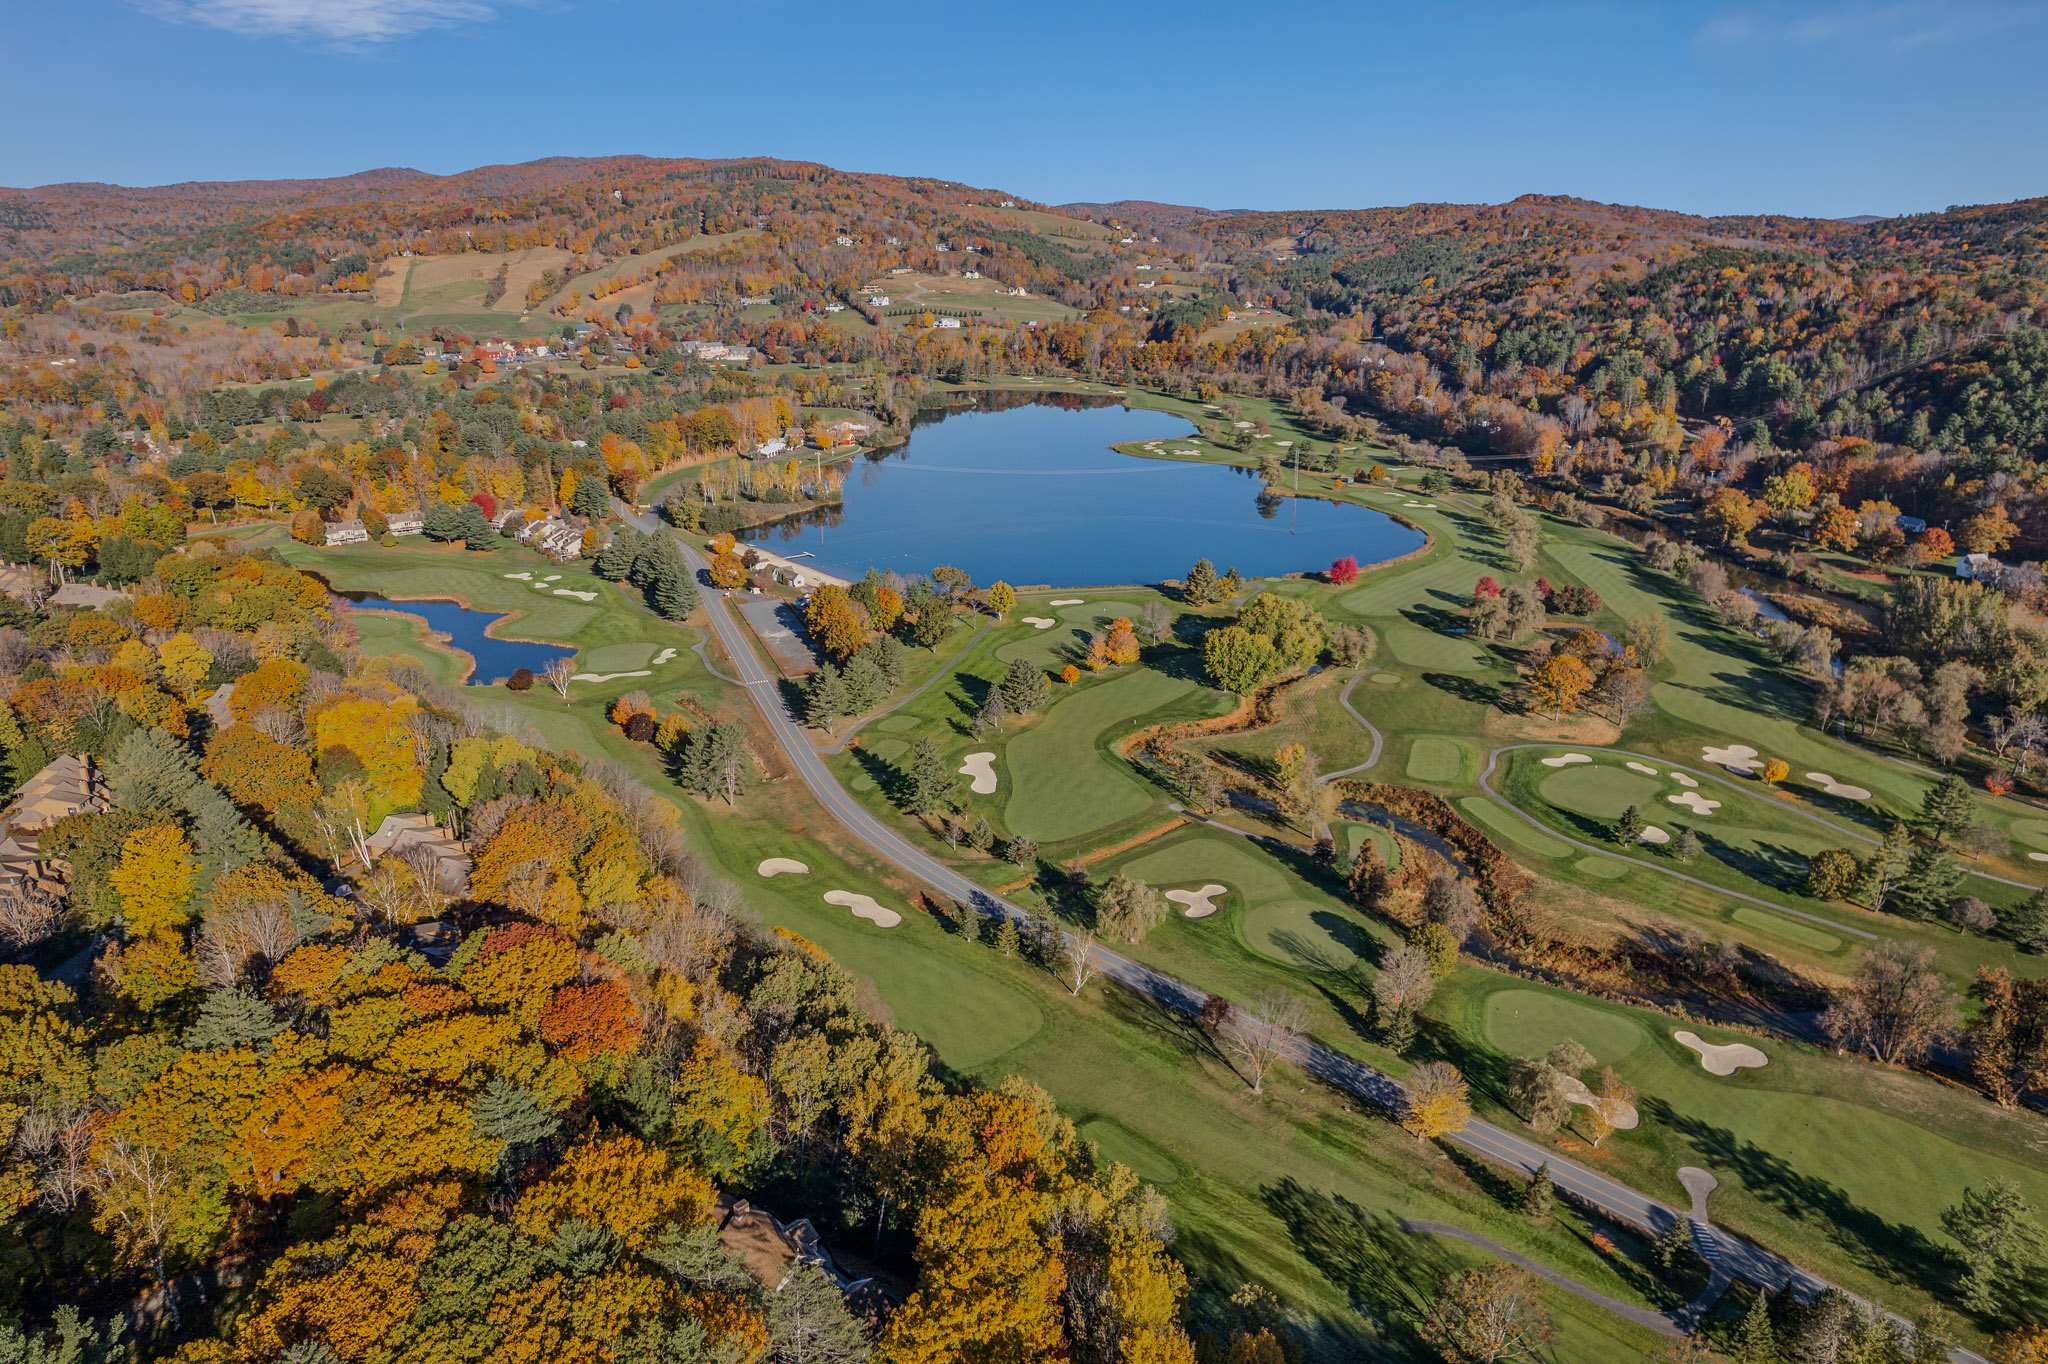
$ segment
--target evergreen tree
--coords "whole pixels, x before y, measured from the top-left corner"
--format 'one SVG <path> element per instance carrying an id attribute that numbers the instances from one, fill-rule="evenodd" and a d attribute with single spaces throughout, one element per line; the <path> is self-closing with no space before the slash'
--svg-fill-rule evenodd
<path id="1" fill-rule="evenodd" d="M 183 807 L 192 790 L 201 783 L 195 763 L 185 747 L 164 731 L 153 727 L 132 732 L 120 742 L 109 761 L 107 775 L 110 796 L 116 809 L 157 819 Z"/>
<path id="2" fill-rule="evenodd" d="M 1960 896 L 1965 875 L 1951 856 L 1939 846 L 1930 844 L 1916 849 L 1911 856 L 1904 878 L 1895 898 L 1901 910 L 1923 918 L 1944 917 L 1950 905 Z"/>
<path id="3" fill-rule="evenodd" d="M 696 609 L 698 604 L 698 592 L 691 575 L 679 556 L 671 549 L 651 590 L 651 603 L 658 614 L 671 621 L 684 619 Z"/>
<path id="4" fill-rule="evenodd" d="M 1682 828 L 1672 846 L 1672 857 L 1680 863 L 1687 863 L 1696 859 L 1702 851 L 1702 843 L 1697 833 L 1691 827 Z"/>
<path id="5" fill-rule="evenodd" d="M 1548 1217 L 1552 1211 L 1554 1202 L 1554 1189 L 1548 1163 L 1544 1162 L 1530 1173 L 1519 1196 L 1520 1209 L 1526 1215 L 1539 1218 Z"/>
<path id="6" fill-rule="evenodd" d="M 956 805 L 958 797 L 955 776 L 929 738 L 920 738 L 915 746 L 900 781 L 902 806 L 912 814 L 921 816 L 933 814 Z"/>
<path id="7" fill-rule="evenodd" d="M 886 697 L 891 689 L 880 667 L 872 655 L 862 651 L 853 656 L 842 671 L 844 698 L 848 714 L 859 714 L 876 706 Z"/>
<path id="8" fill-rule="evenodd" d="M 284 1023 L 272 1007 L 251 989 L 238 987 L 209 991 L 201 1003 L 198 1014 L 181 1039 L 186 1048 L 196 1050 L 222 1050 L 266 1041 L 282 1030 Z"/>
<path id="9" fill-rule="evenodd" d="M 826 662 L 812 674 L 803 686 L 803 705 L 805 722 L 814 728 L 829 729 L 836 720 L 850 712 L 841 671 Z"/>
<path id="10" fill-rule="evenodd" d="M 2043 889 L 2022 902 L 1996 907 L 1995 912 L 1998 931 L 2025 951 L 2037 953 L 2048 950 L 2048 889 Z"/>
<path id="11" fill-rule="evenodd" d="M 534 1091 L 504 1076 L 493 1076 L 479 1091 L 470 1106 L 477 1132 L 488 1138 L 504 1143 L 509 1151 L 548 1140 L 560 1129 L 560 1117 Z"/>
<path id="12" fill-rule="evenodd" d="M 609 511 L 609 495 L 608 486 L 603 477 L 594 472 L 579 478 L 570 498 L 570 512 L 594 521 L 603 519 Z"/>
<path id="13" fill-rule="evenodd" d="M 472 502 L 466 502 L 456 511 L 455 522 L 456 537 L 463 541 L 467 549 L 474 551 L 484 551 L 496 548 L 497 536 L 481 508 Z"/>
<path id="14" fill-rule="evenodd" d="M 1614 836 L 1617 843 L 1624 848 L 1633 847 L 1641 837 L 1647 823 L 1636 805 L 1629 805 L 1623 812 L 1614 830 Z"/>
<path id="15" fill-rule="evenodd" d="M 1029 870 L 1035 867 L 1038 857 L 1038 848 L 1034 841 L 1028 838 L 1019 836 L 1010 838 L 1005 845 L 1004 856 L 1006 861 L 1021 868 Z"/>
<path id="16" fill-rule="evenodd" d="M 1944 844 L 1968 831 L 1975 823 L 1974 802 L 1967 784 L 1956 775 L 1947 775 L 1928 790 L 1921 803 L 1920 816 L 1923 827 L 1936 842 Z"/>
<path id="17" fill-rule="evenodd" d="M 1046 674 L 1042 669 L 1022 659 L 1011 663 L 995 690 L 1009 713 L 1029 714 L 1044 708 L 1049 700 L 1050 689 Z"/>
<path id="18" fill-rule="evenodd" d="M 201 781 L 186 793 L 184 809 L 191 822 L 193 839 L 207 874 L 218 875 L 261 860 L 264 854 L 263 837 L 228 797 L 211 784 Z"/>
<path id="19" fill-rule="evenodd" d="M 1737 1364 L 1779 1364 L 1780 1356 L 1777 1339 L 1771 1316 L 1771 1297 L 1760 1291 L 1752 1300 L 1751 1306 L 1736 1332 L 1733 1356 Z"/>
<path id="20" fill-rule="evenodd" d="M 800 1361 L 804 1364 L 860 1364 L 870 1356 L 865 1330 L 847 1309 L 844 1294 L 827 1274 L 813 1263 L 796 1266 L 776 1291 L 768 1296 L 766 1313 L 772 1355 L 776 1360 Z"/>
<path id="21" fill-rule="evenodd" d="M 1652 1256 L 1661 1272 L 1667 1277 L 1676 1277 L 1690 1270 L 1697 1253 L 1692 1240 L 1689 1223 L 1685 1217 L 1676 1217 L 1652 1246 Z"/>
<path id="22" fill-rule="evenodd" d="M 992 945 L 1001 956 L 1012 959 L 1018 956 L 1020 948 L 1020 934 L 1015 920 L 1008 914 L 999 915 L 992 937 Z"/>
<path id="23" fill-rule="evenodd" d="M 1008 710 L 1000 688 L 991 688 L 972 721 L 972 733 L 979 737 L 999 730 L 1008 716 Z"/>
<path id="24" fill-rule="evenodd" d="M 1218 600 L 1218 580 L 1213 563 L 1206 557 L 1197 560 L 1183 580 L 1183 594 L 1188 602 L 1195 605 L 1206 605 Z"/>
<path id="25" fill-rule="evenodd" d="M 1880 847 L 1860 862 L 1857 895 L 1873 912 L 1882 912 L 1901 886 L 1913 858 L 1913 838 L 1904 823 L 1894 822 L 1887 829 Z"/>
<path id="26" fill-rule="evenodd" d="M 593 561 L 593 571 L 598 577 L 611 581 L 625 580 L 643 550 L 644 538 L 639 531 L 628 527 L 618 531 Z"/>

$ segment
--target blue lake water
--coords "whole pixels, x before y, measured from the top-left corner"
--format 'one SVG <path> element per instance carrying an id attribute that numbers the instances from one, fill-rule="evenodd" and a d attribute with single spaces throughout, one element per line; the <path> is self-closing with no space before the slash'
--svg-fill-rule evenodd
<path id="1" fill-rule="evenodd" d="M 343 593 L 344 597 L 357 607 L 411 615 L 425 622 L 432 630 L 475 660 L 469 683 L 481 685 L 501 682 L 522 666 L 538 676 L 554 658 L 573 658 L 576 650 L 564 646 L 500 639 L 485 632 L 506 616 L 474 610 L 448 599 L 396 601 L 366 593 Z"/>
<path id="2" fill-rule="evenodd" d="M 1252 577 L 1320 570 L 1346 554 L 1366 565 L 1400 556 L 1425 543 L 1420 533 L 1371 508 L 1317 500 L 1261 497 L 1261 483 L 1252 470 L 1122 456 L 1112 443 L 1185 440 L 1193 434 L 1191 423 L 1173 415 L 1118 406 L 1074 407 L 1035 403 L 996 411 L 963 411 L 917 425 L 907 445 L 879 455 L 857 457 L 847 475 L 843 505 L 752 532 L 746 538 L 783 554 L 809 552 L 826 572 L 854 579 L 871 567 L 911 574 L 949 563 L 977 580 L 1067 586 L 1148 583 L 1179 577 L 1201 556 Z"/>

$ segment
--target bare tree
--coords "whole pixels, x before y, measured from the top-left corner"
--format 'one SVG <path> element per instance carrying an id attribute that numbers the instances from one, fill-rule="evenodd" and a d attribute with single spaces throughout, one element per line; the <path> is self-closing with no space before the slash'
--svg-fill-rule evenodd
<path id="1" fill-rule="evenodd" d="M 543 671 L 543 677 L 564 702 L 568 699 L 573 673 L 573 666 L 567 658 L 557 657 L 549 662 Z"/>
<path id="2" fill-rule="evenodd" d="M 1061 979 L 1077 997 L 1097 972 L 1094 954 L 1095 938 L 1093 932 L 1075 932 L 1062 934 L 1058 958 Z"/>
<path id="3" fill-rule="evenodd" d="M 1863 1048 L 1884 1063 L 1897 1064 L 1915 1061 L 1952 1030 L 1955 1006 L 1943 978 L 1933 969 L 1934 949 L 1887 942 L 1869 950 L 1852 981 L 1821 1016 L 1821 1025 L 1838 1044 Z"/>
<path id="4" fill-rule="evenodd" d="M 54 932 L 60 920 L 62 907 L 58 897 L 48 893 L 25 878 L 14 878 L 0 888 L 0 942 L 17 949 L 30 946 L 46 939 Z"/>
<path id="5" fill-rule="evenodd" d="M 17 1148 L 30 1157 L 36 1170 L 36 1182 L 42 1202 L 56 1211 L 68 1213 L 92 1186 L 94 1169 L 92 1151 L 95 1128 L 91 1106 L 74 1100 L 45 1096 L 32 1104 L 22 1118 L 15 1137 Z"/>
<path id="6" fill-rule="evenodd" d="M 1232 1013 L 1232 1024 L 1223 1039 L 1234 1066 L 1255 1094 L 1262 1093 L 1263 1083 L 1275 1063 L 1290 1051 L 1295 1035 L 1306 1023 L 1306 1009 L 1300 999 L 1290 994 L 1269 992 L 1238 1008 Z"/>
<path id="7" fill-rule="evenodd" d="M 178 1316 L 164 1257 L 178 1202 L 175 1172 L 170 1157 L 150 1146 L 118 1135 L 103 1144 L 90 1177 L 100 1215 L 111 1221 L 124 1259 L 145 1265 L 158 1284 L 175 1323 Z"/>

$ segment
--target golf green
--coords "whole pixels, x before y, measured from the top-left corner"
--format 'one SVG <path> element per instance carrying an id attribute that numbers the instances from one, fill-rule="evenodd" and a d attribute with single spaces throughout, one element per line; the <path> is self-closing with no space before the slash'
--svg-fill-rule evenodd
<path id="1" fill-rule="evenodd" d="M 1617 819 L 1631 804 L 1646 812 L 1652 808 L 1664 788 L 1659 781 L 1626 770 L 1618 766 L 1597 762 L 1561 768 L 1541 778 L 1538 789 L 1543 798 L 1559 808 L 1600 819 Z"/>
<path id="2" fill-rule="evenodd" d="M 1133 728 L 1146 714 L 1197 691 L 1195 682 L 1144 668 L 1097 682 L 1059 699 L 1041 721 L 1009 742 L 1005 764 L 1015 777 L 1003 816 L 1011 832 L 1042 842 L 1058 842 L 1102 829 L 1144 812 L 1156 795 L 1124 762 L 1102 748 L 1112 732 Z"/>
<path id="3" fill-rule="evenodd" d="M 1466 771 L 1472 750 L 1469 744 L 1459 739 L 1435 735 L 1421 735 L 1412 740 L 1406 767 L 1407 775 L 1419 781 L 1434 783 L 1458 782 Z"/>
<path id="4" fill-rule="evenodd" d="M 1646 1043 L 1643 1027 L 1623 1014 L 1591 1006 L 1561 995 L 1523 989 L 1505 989 L 1488 996 L 1484 1005 L 1484 1030 L 1488 1041 L 1507 1055 L 1539 1056 L 1567 1038 L 1581 1043 L 1602 1063 L 1619 1064 Z"/>
<path id="5" fill-rule="evenodd" d="M 1343 971 L 1357 964 L 1369 940 L 1365 932 L 1332 906 L 1294 899 L 1284 899 L 1257 905 L 1242 915 L 1243 933 L 1251 949 L 1282 964 L 1318 971 Z"/>

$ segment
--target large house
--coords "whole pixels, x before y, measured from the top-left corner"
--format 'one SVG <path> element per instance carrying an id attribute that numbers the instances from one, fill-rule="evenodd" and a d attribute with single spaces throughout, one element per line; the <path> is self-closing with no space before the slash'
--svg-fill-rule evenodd
<path id="1" fill-rule="evenodd" d="M 821 429 L 827 443 L 826 448 L 854 444 L 873 430 L 873 424 L 862 420 L 847 418 L 825 423 Z"/>
<path id="2" fill-rule="evenodd" d="M 396 856 L 409 862 L 421 858 L 441 893 L 459 897 L 467 894 L 473 862 L 463 845 L 440 828 L 434 815 L 428 814 L 394 815 L 386 816 L 377 829 L 363 842 L 364 849 L 374 857 Z"/>
<path id="3" fill-rule="evenodd" d="M 744 345 L 733 345 L 705 340 L 691 340 L 678 343 L 676 348 L 690 358 L 708 363 L 752 365 L 755 355 L 754 349 Z"/>
<path id="4" fill-rule="evenodd" d="M 515 536 L 519 541 L 561 562 L 579 559 L 582 553 L 582 528 L 558 517 L 549 516 L 526 523 L 524 527 L 517 530 Z"/>
<path id="5" fill-rule="evenodd" d="M 784 1223 L 769 1212 L 752 1207 L 749 1202 L 720 1194 L 715 1207 L 720 1242 L 770 1293 L 779 1292 L 797 1267 L 807 1264 L 818 1266 L 846 1295 L 859 1297 L 874 1284 L 871 1277 L 853 1277 L 839 1265 L 808 1218 Z"/>
<path id="6" fill-rule="evenodd" d="M 106 812 L 111 805 L 107 787 L 90 756 L 61 755 L 30 779 L 0 814 L 0 894 L 38 897 L 53 900 L 65 893 L 70 870 L 64 862 L 42 856 L 40 838 L 57 821 L 84 812 Z"/>
<path id="7" fill-rule="evenodd" d="M 370 539 L 362 520 L 344 520 L 328 523 L 324 529 L 324 544 L 329 547 L 348 544 L 365 543 Z"/>

